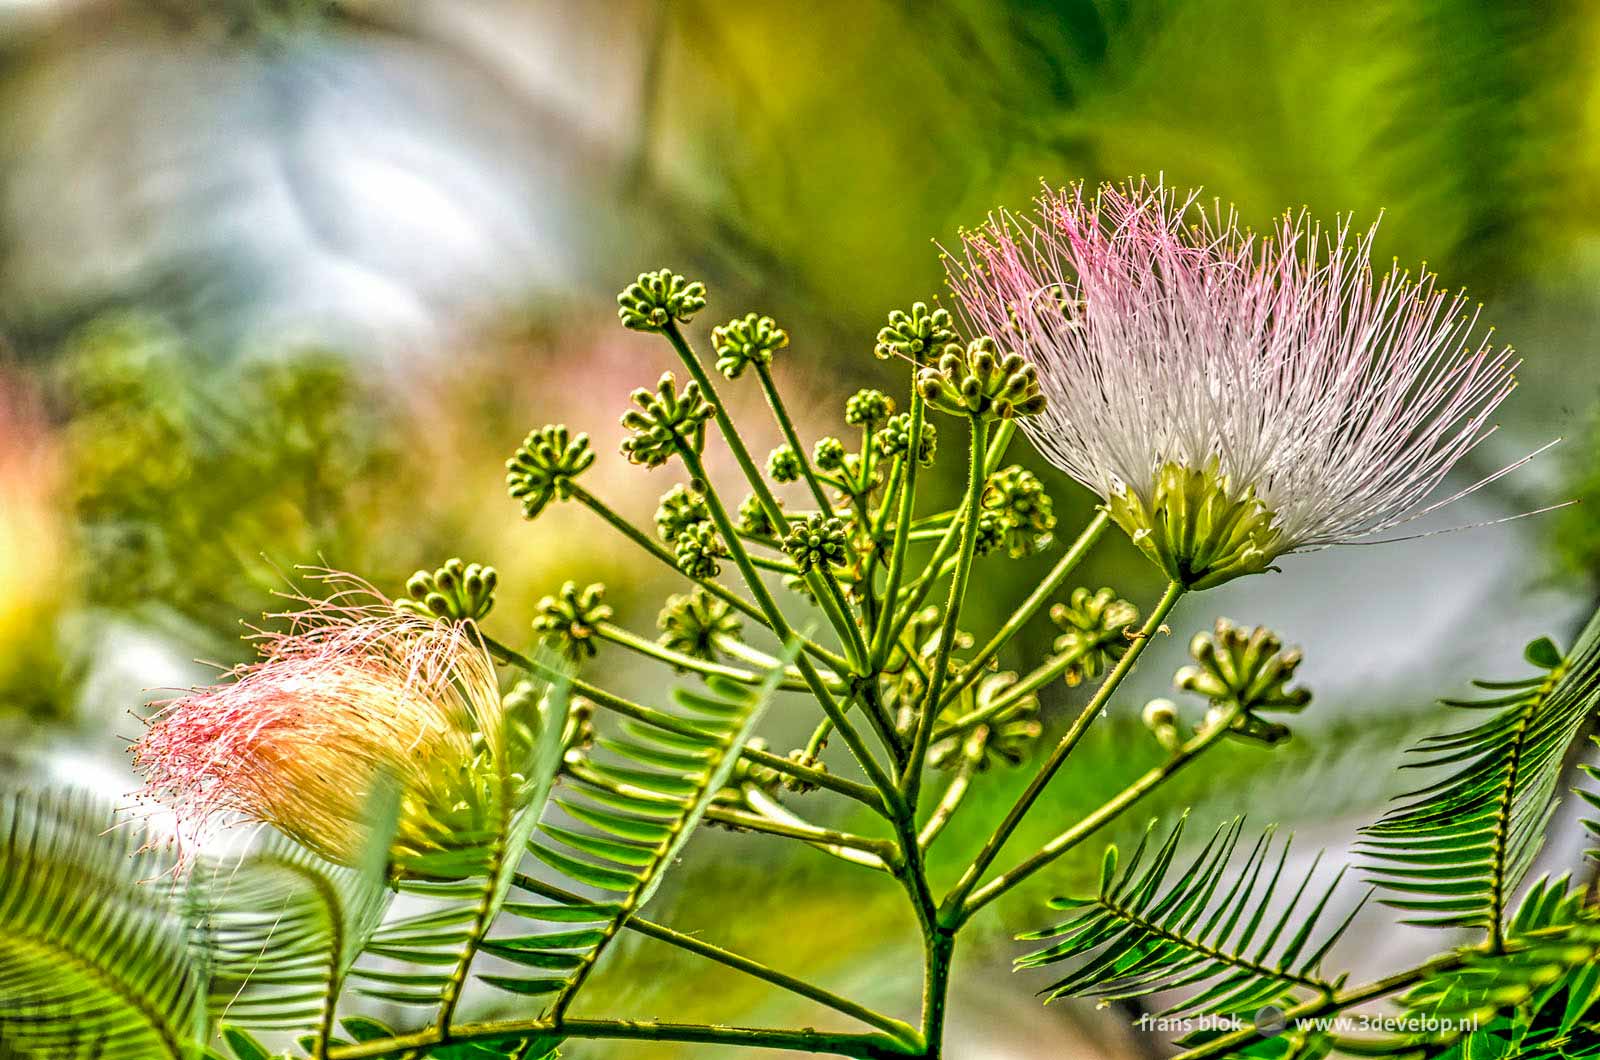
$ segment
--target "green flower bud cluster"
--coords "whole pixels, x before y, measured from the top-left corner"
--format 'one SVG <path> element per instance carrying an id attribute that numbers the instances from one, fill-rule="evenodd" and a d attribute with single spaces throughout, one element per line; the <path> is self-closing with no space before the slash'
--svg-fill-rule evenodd
<path id="1" fill-rule="evenodd" d="M 981 502 L 985 511 L 991 512 L 998 518 L 1008 554 L 1015 559 L 1049 547 L 1056 521 L 1053 511 L 1053 502 L 1039 479 L 1032 472 L 1013 464 L 995 473 L 986 484 Z"/>
<path id="2" fill-rule="evenodd" d="M 696 585 L 688 593 L 671 595 L 657 618 L 657 627 L 662 631 L 658 642 L 670 650 L 699 659 L 714 661 L 720 655 L 716 644 L 719 638 L 738 638 L 742 631 L 742 622 L 729 604 Z"/>
<path id="3" fill-rule="evenodd" d="M 750 365 L 769 366 L 776 351 L 789 345 L 789 336 L 771 317 L 757 314 L 753 312 L 713 329 L 711 335 L 713 347 L 718 356 L 715 367 L 729 380 L 737 379 Z"/>
<path id="4" fill-rule="evenodd" d="M 703 448 L 706 424 L 714 412 L 695 380 L 688 381 L 681 393 L 677 392 L 675 378 L 670 371 L 662 375 L 654 392 L 641 388 L 633 391 L 632 400 L 640 407 L 626 411 L 621 418 L 622 427 L 633 433 L 621 444 L 621 450 L 630 461 L 651 468 L 660 466 L 681 450 L 698 454 Z"/>
<path id="5" fill-rule="evenodd" d="M 848 533 L 845 523 L 838 519 L 816 514 L 806 519 L 793 522 L 784 541 L 785 552 L 793 559 L 802 574 L 821 568 L 844 565 L 848 559 Z"/>
<path id="6" fill-rule="evenodd" d="M 612 618 L 613 610 L 604 602 L 605 586 L 598 582 L 580 588 L 574 581 L 567 581 L 556 595 L 543 597 L 537 604 L 537 613 L 532 623 L 535 632 L 547 646 L 574 662 L 593 657 L 597 653 L 596 626 Z"/>
<path id="7" fill-rule="evenodd" d="M 1070 595 L 1067 603 L 1055 603 L 1049 612 L 1050 620 L 1062 631 L 1053 644 L 1054 655 L 1073 660 L 1064 673 L 1066 683 L 1070 686 L 1098 676 L 1119 659 L 1128 647 L 1127 630 L 1139 620 L 1139 611 L 1134 605 L 1118 597 L 1114 590 L 1107 587 L 1091 593 L 1087 588 L 1077 587 Z"/>
<path id="8" fill-rule="evenodd" d="M 909 312 L 898 310 L 890 312 L 886 326 L 879 330 L 874 351 L 877 358 L 886 359 L 898 356 L 924 364 L 930 363 L 943 353 L 948 346 L 959 343 L 959 336 L 954 329 L 950 313 L 942 308 L 930 310 L 926 303 L 916 302 Z"/>
<path id="9" fill-rule="evenodd" d="M 704 283 L 689 280 L 667 269 L 643 273 L 617 296 L 619 318 L 626 328 L 643 332 L 662 332 L 671 322 L 688 323 L 706 304 L 706 289 Z"/>
<path id="10" fill-rule="evenodd" d="M 965 735 L 956 735 L 934 743 L 930 750 L 928 763 L 937 768 L 949 768 L 959 764 L 968 751 L 976 754 L 975 767 L 982 772 L 1001 762 L 1012 767 L 1026 761 L 1043 730 L 1038 695 L 1029 694 L 1018 698 L 984 723 L 981 740 L 971 740 Z M 941 720 L 948 721 L 973 712 L 986 710 L 996 705 L 1020 680 L 1018 673 L 1008 671 L 987 673 L 944 711 Z"/>
<path id="11" fill-rule="evenodd" d="M 746 495 L 738 510 L 738 528 L 748 534 L 765 537 L 775 536 L 777 528 L 769 516 L 765 506 L 754 493 Z"/>
<path id="12" fill-rule="evenodd" d="M 1017 353 L 1000 355 L 992 339 L 985 337 L 973 341 L 961 352 L 946 352 L 939 357 L 935 367 L 923 369 L 915 378 L 918 391 L 930 405 L 948 414 L 1007 419 L 1036 415 L 1044 410 L 1045 399 L 1038 385 L 1036 369 Z"/>
<path id="13" fill-rule="evenodd" d="M 691 524 L 683 528 L 674 542 L 674 557 L 677 568 L 688 577 L 699 580 L 715 577 L 722 571 L 718 559 L 728 553 L 713 524 L 708 521 Z"/>
<path id="14" fill-rule="evenodd" d="M 994 512 L 986 509 L 980 509 L 977 515 L 976 533 L 974 542 L 975 554 L 979 556 L 986 556 L 1000 549 L 1006 539 L 1005 527 L 1001 516 Z"/>
<path id="15" fill-rule="evenodd" d="M 868 430 L 874 430 L 885 424 L 895 411 L 895 404 L 892 398 L 877 389 L 861 389 L 847 400 L 845 408 L 845 422 L 850 425 L 863 427 Z"/>
<path id="16" fill-rule="evenodd" d="M 1266 743 L 1277 743 L 1290 735 L 1287 727 L 1256 717 L 1257 710 L 1300 712 L 1311 700 L 1311 692 L 1305 688 L 1291 689 L 1287 687 L 1304 657 L 1298 649 L 1284 650 L 1282 640 L 1264 626 L 1248 631 L 1220 617 L 1212 634 L 1198 634 L 1189 648 L 1198 665 L 1185 667 L 1176 673 L 1174 684 L 1178 688 L 1205 696 L 1213 702 L 1213 716 L 1227 713 L 1231 704 L 1243 712 L 1231 725 L 1236 734 Z"/>
<path id="17" fill-rule="evenodd" d="M 782 445 L 772 450 L 769 454 L 767 462 L 767 475 L 776 483 L 783 484 L 798 481 L 803 473 L 799 456 L 789 445 Z"/>
<path id="18" fill-rule="evenodd" d="M 840 439 L 831 436 L 818 439 L 813 449 L 813 464 L 820 470 L 826 472 L 834 472 L 843 468 L 848 451 Z"/>
<path id="19" fill-rule="evenodd" d="M 874 444 L 879 455 L 890 459 L 905 455 L 910 451 L 911 443 L 910 437 L 913 418 L 909 412 L 893 416 L 874 436 Z M 935 458 L 937 435 L 933 424 L 925 421 L 922 427 L 920 443 L 917 448 L 917 459 L 922 467 L 931 466 Z"/>
<path id="20" fill-rule="evenodd" d="M 506 482 L 510 496 L 521 501 L 525 518 L 536 518 L 552 501 L 564 501 L 572 495 L 572 482 L 594 463 L 595 456 L 586 433 L 570 434 L 565 425 L 548 425 L 530 433 L 506 464 L 507 471 Z"/>
<path id="21" fill-rule="evenodd" d="M 396 600 L 396 607 L 425 617 L 463 620 L 478 620 L 492 609 L 498 577 L 496 569 L 475 563 L 467 564 L 459 558 L 452 558 L 434 571 L 418 570 L 406 583 L 408 598 Z"/>
<path id="22" fill-rule="evenodd" d="M 698 492 L 679 483 L 662 495 L 654 517 L 659 536 L 668 544 L 675 543 L 688 527 L 710 521 L 710 515 L 703 496 Z"/>

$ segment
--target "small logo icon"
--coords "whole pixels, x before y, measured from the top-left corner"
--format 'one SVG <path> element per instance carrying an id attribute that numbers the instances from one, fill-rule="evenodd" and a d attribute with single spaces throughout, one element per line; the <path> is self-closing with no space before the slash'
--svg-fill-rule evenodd
<path id="1" fill-rule="evenodd" d="M 1268 1037 L 1276 1035 L 1284 1031 L 1287 1025 L 1284 1011 L 1279 1007 L 1272 1005 L 1267 1005 L 1258 1010 L 1253 1020 L 1256 1030 L 1263 1036 Z"/>

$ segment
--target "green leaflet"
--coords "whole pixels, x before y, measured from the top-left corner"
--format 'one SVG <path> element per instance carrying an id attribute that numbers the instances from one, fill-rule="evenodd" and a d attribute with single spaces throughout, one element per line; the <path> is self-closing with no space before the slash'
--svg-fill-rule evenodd
<path id="1" fill-rule="evenodd" d="M 187 915 L 195 927 L 195 938 L 211 974 L 212 1004 L 219 1019 L 231 1026 L 283 1030 L 317 1027 L 321 1037 L 330 1032 L 337 1000 L 347 972 L 383 916 L 390 896 L 382 869 L 393 830 L 392 814 L 379 814 L 368 843 L 371 854 L 359 869 L 333 865 L 283 836 L 269 832 L 244 858 L 204 862 L 194 868 L 186 894 Z"/>
<path id="2" fill-rule="evenodd" d="M 1400 999 L 1409 1015 L 1476 1025 L 1472 1031 L 1417 1036 L 1412 1045 L 1428 1041 L 1450 1047 L 1437 1055 L 1443 1060 L 1469 1060 L 1481 1056 L 1515 1057 L 1519 1060 L 1572 1060 L 1600 1056 L 1600 917 L 1584 907 L 1585 892 L 1563 877 L 1553 880 L 1542 879 L 1532 885 L 1505 930 L 1506 952 L 1470 951 L 1465 964 L 1430 976 Z"/>
<path id="3" fill-rule="evenodd" d="M 1458 708 L 1495 711 L 1488 719 L 1468 728 L 1424 740 L 1414 750 L 1423 757 L 1410 768 L 1448 769 L 1446 776 L 1401 797 L 1401 803 L 1364 831 L 1361 845 L 1372 881 L 1392 895 L 1384 903 L 1414 914 L 1406 922 L 1441 927 L 1480 927 L 1497 934 L 1512 895 L 1541 846 L 1546 823 L 1554 809 L 1563 758 L 1600 701 L 1600 618 L 1598 614 L 1586 627 L 1572 652 L 1563 659 L 1547 639 L 1533 642 L 1526 655 L 1530 663 L 1549 666 L 1546 672 L 1518 681 L 1477 683 L 1494 694 L 1481 701 L 1445 701 Z"/>
<path id="4" fill-rule="evenodd" d="M 1071 911 L 1067 920 L 1020 937 L 1025 940 L 1055 939 L 1052 945 L 1017 960 L 1021 968 L 1045 967 L 1071 961 L 1074 968 L 1046 990 L 1051 999 L 1070 996 L 1121 1000 L 1187 987 L 1195 988 L 1185 1000 L 1176 1002 L 1162 1015 L 1253 1014 L 1259 1007 L 1335 991 L 1344 977 L 1329 979 L 1320 972 L 1320 961 L 1349 925 L 1360 905 L 1330 929 L 1320 926 L 1343 876 L 1342 869 L 1320 893 L 1311 892 L 1317 864 L 1296 884 L 1283 879 L 1290 845 L 1286 840 L 1274 853 L 1271 829 L 1261 836 L 1241 863 L 1234 867 L 1243 821 L 1237 820 L 1218 829 L 1191 862 L 1178 870 L 1173 867 L 1185 825 L 1181 821 L 1152 852 L 1154 822 L 1119 873 L 1114 846 L 1108 850 L 1098 892 L 1094 897 L 1054 899 L 1052 907 Z"/>
<path id="5" fill-rule="evenodd" d="M 519 877 L 518 886 L 552 902 L 508 904 L 507 910 L 529 919 L 561 925 L 559 929 L 491 940 L 483 948 L 504 960 L 538 970 L 538 975 L 483 975 L 484 982 L 511 993 L 547 998 L 550 1011 L 560 1013 L 579 991 L 602 951 L 631 914 L 650 900 L 714 797 L 724 786 L 795 652 L 791 650 L 758 688 L 710 678 L 707 692 L 676 691 L 679 718 L 704 735 L 693 737 L 630 725 L 627 737 L 600 742 L 606 756 L 568 766 L 570 783 L 557 803 L 569 824 L 545 820 L 528 848 L 540 862 L 572 882 L 602 892 L 601 897 L 580 899 L 528 877 Z"/>
<path id="6" fill-rule="evenodd" d="M 16 793 L 0 797 L 0 1050 L 58 1058 L 115 1056 L 122 1060 L 197 1056 L 206 1028 L 205 972 L 192 957 L 188 935 L 164 878 L 173 871 L 171 860 L 148 848 L 149 836 L 143 829 L 119 823 L 110 807 L 84 795 Z"/>

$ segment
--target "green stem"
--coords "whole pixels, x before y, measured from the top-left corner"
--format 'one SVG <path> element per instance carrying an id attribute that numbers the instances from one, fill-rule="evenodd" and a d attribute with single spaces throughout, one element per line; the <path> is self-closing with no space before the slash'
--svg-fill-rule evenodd
<path id="1" fill-rule="evenodd" d="M 799 461 L 803 476 L 821 512 L 828 517 L 833 517 L 834 513 L 826 494 L 825 488 L 818 478 L 780 394 L 771 376 L 769 365 L 757 362 L 754 366 L 767 401 L 773 412 L 785 440 Z"/>
<path id="2" fill-rule="evenodd" d="M 964 904 L 986 870 L 1042 793 L 1095 718 L 1106 706 L 1185 591 L 1180 583 L 1172 582 L 1150 614 L 1140 632 L 1024 791 L 945 900 L 941 909 L 941 923 L 960 923 Z"/>
<path id="3" fill-rule="evenodd" d="M 962 904 L 954 923 L 959 927 L 980 909 L 1078 845 L 1172 777 L 1226 734 L 1239 712 L 1235 711 L 1215 721 L 1178 748 L 1167 761 L 1148 771 L 1112 798 L 1014 867 L 973 892 Z"/>
<path id="4" fill-rule="evenodd" d="M 879 860 L 878 868 L 885 868 L 895 855 L 894 845 L 890 842 L 818 827 L 805 822 L 786 821 L 759 813 L 749 813 L 724 807 L 712 806 L 706 812 L 706 818 L 751 831 L 821 846 L 833 846 L 870 855 Z"/>
<path id="5" fill-rule="evenodd" d="M 881 670 L 893 643 L 892 627 L 897 619 L 897 603 L 904 572 L 914 507 L 919 463 L 918 457 L 926 410 L 924 399 L 913 389 L 910 413 L 911 418 L 909 452 L 904 456 L 905 468 L 903 484 L 900 491 L 899 508 L 883 597 L 884 607 L 873 635 L 869 668 L 874 672 Z"/>
<path id="6" fill-rule="evenodd" d="M 363 1060 L 441 1044 L 536 1036 L 563 1038 L 668 1041 L 788 1050 L 875 1060 L 923 1056 L 921 1050 L 885 1033 L 856 1034 L 818 1031 L 740 1027 L 704 1024 L 562 1018 L 535 1018 L 458 1024 L 446 1038 L 433 1029 L 337 1047 L 329 1051 L 330 1060 Z"/>
<path id="7" fill-rule="evenodd" d="M 675 321 L 669 321 L 662 332 L 671 344 L 710 405 L 724 441 L 740 467 L 754 495 L 765 511 L 780 539 L 787 533 L 789 523 L 779 503 L 758 468 L 726 409 L 712 380 Z M 850 616 L 849 607 L 836 582 L 826 581 L 814 572 L 807 578 L 819 600 L 829 596 L 831 606 L 823 607 L 856 664 L 851 669 L 858 673 L 868 659 L 860 631 Z M 724 518 L 717 526 L 736 561 L 744 551 L 731 520 Z M 691 474 L 705 485 L 708 500 L 712 492 L 710 482 L 702 467 Z M 750 589 L 765 612 L 769 609 L 753 584 Z M 747 553 L 740 566 L 749 583 L 749 561 Z M 682 457 L 690 463 L 690 455 L 686 446 Z M 803 462 L 804 453 L 796 452 Z M 699 466 L 697 457 L 692 463 Z"/>
<path id="8" fill-rule="evenodd" d="M 1079 661 L 1088 649 L 1079 649 L 1054 657 L 1044 666 L 1034 671 L 1009 688 L 985 707 L 961 716 L 936 729 L 933 738 L 935 742 L 950 736 L 958 735 L 986 722 L 1008 710 L 1012 705 L 1041 688 Z"/>
<path id="9" fill-rule="evenodd" d="M 703 739 L 704 731 L 691 722 L 621 697 L 515 651 L 484 634 L 482 639 L 490 652 L 501 662 L 547 680 L 565 680 L 572 691 L 613 712 L 678 735 Z M 819 787 L 828 789 L 862 803 L 881 815 L 887 816 L 887 806 L 880 794 L 872 788 L 818 769 L 806 767 L 781 756 L 745 746 L 740 756 L 752 763 L 773 769 Z"/>
<path id="10" fill-rule="evenodd" d="M 764 830 L 804 841 L 847 862 L 892 873 L 898 871 L 901 861 L 898 849 L 893 842 L 874 840 L 819 827 L 788 810 L 782 804 L 753 785 L 746 785 L 743 792 L 746 802 L 755 812 L 755 818 L 773 827 Z"/>
<path id="11" fill-rule="evenodd" d="M 943 709 L 982 673 L 984 667 L 1039 609 L 1045 604 L 1082 560 L 1109 524 L 1109 515 L 1102 509 L 1094 517 L 1066 552 L 1022 603 L 975 656 L 967 662 L 959 676 L 946 691 L 940 705 Z"/>
<path id="12" fill-rule="evenodd" d="M 682 574 L 673 555 L 658 543 L 643 533 L 603 502 L 580 486 L 571 484 L 572 497 L 597 515 L 631 541 L 678 573 Z M 689 579 L 708 592 L 764 626 L 770 628 L 764 612 L 754 604 L 720 583 L 710 579 Z M 808 638 L 798 638 L 806 651 L 837 671 L 844 671 L 850 668 L 846 660 Z"/>
<path id="13" fill-rule="evenodd" d="M 915 806 L 926 754 L 942 700 L 941 695 L 956 637 L 959 618 L 965 598 L 976 547 L 978 513 L 985 480 L 983 472 L 988 436 L 988 421 L 975 415 L 971 420 L 971 439 L 969 451 L 969 476 L 960 544 L 939 640 L 923 706 L 916 719 L 911 751 L 904 773 L 902 788 L 911 807 Z"/>
<path id="14" fill-rule="evenodd" d="M 910 1025 L 742 955 L 703 941 L 699 938 L 635 916 L 627 920 L 624 927 L 641 935 L 655 939 L 764 981 L 884 1031 L 909 1044 L 917 1042 L 917 1032 Z M 515 882 L 518 887 L 536 895 L 566 904 L 585 904 L 583 897 L 518 873 Z"/>
<path id="15" fill-rule="evenodd" d="M 984 467 L 985 481 L 995 474 L 1003 460 L 1017 429 L 1017 421 L 1013 419 L 1002 420 L 995 432 Z"/>
<path id="16" fill-rule="evenodd" d="M 694 672 L 706 676 L 714 676 L 749 685 L 761 685 L 765 679 L 765 675 L 680 653 L 655 642 L 647 640 L 609 622 L 600 622 L 594 628 L 595 634 L 603 639 L 644 656 L 670 665 L 677 669 Z M 805 691 L 808 687 L 797 677 L 784 677 L 778 687 L 786 691 Z M 844 687 L 836 675 L 824 674 L 824 680 L 836 687 Z"/>
<path id="17" fill-rule="evenodd" d="M 962 751 L 962 759 L 935 809 L 918 834 L 918 845 L 924 850 L 928 849 L 949 822 L 968 794 L 973 775 L 979 765 L 984 747 L 987 742 L 987 733 L 974 732 L 965 742 Z"/>
<path id="18" fill-rule="evenodd" d="M 940 1060 L 943 1054 L 942 1035 L 947 1005 L 955 942 L 955 932 L 936 927 L 925 939 L 926 949 L 925 961 L 926 967 L 923 1008 L 923 1036 L 926 1046 L 922 1056 L 927 1060 Z"/>
<path id="19" fill-rule="evenodd" d="M 791 627 L 749 559 L 748 553 L 733 531 L 732 522 L 716 491 L 711 488 L 698 454 L 684 447 L 680 454 L 692 477 L 707 484 L 704 496 L 709 513 L 770 627 L 780 640 L 787 641 L 794 635 Z M 809 658 L 801 654 L 796 660 L 795 665 L 825 714 L 831 719 L 868 779 L 891 806 L 899 798 L 893 783 L 872 754 L 860 734 L 846 717 Z"/>

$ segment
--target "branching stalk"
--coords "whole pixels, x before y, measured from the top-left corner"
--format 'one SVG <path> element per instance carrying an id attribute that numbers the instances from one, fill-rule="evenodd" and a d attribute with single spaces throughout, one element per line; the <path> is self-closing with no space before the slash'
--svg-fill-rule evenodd
<path id="1" fill-rule="evenodd" d="M 947 924 L 960 923 L 966 900 L 990 865 L 1097 716 L 1106 706 L 1185 591 L 1179 583 L 1172 582 L 1145 622 L 1144 626 L 1030 783 L 945 900 L 941 909 L 941 922 Z"/>

